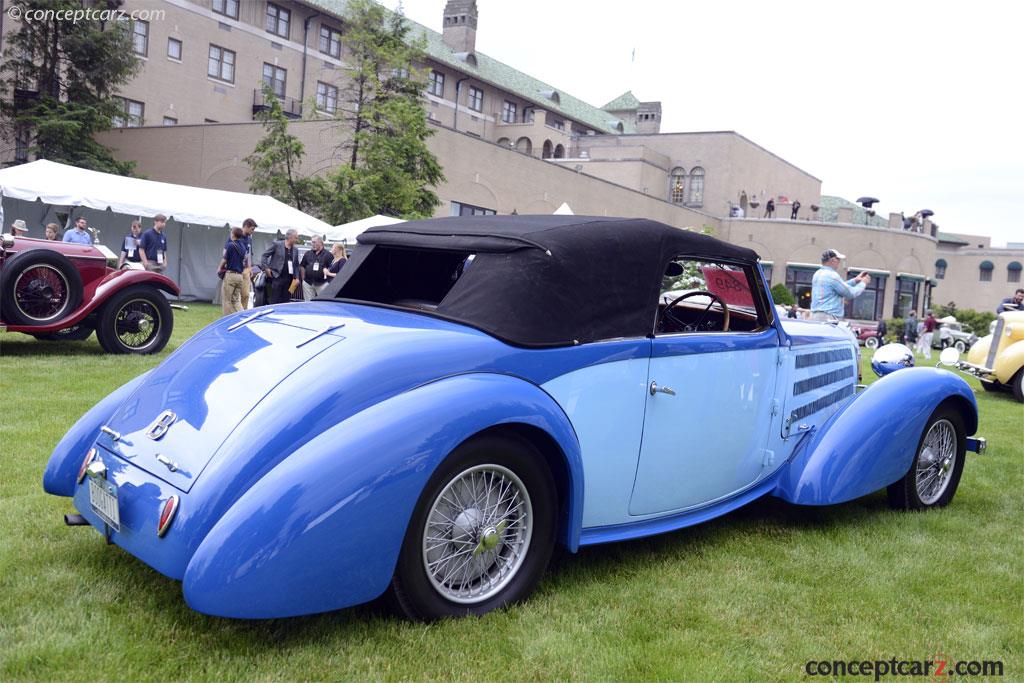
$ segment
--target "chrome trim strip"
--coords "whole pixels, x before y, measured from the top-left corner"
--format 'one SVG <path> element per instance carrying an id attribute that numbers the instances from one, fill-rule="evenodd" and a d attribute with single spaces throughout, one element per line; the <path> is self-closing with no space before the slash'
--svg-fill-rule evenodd
<path id="1" fill-rule="evenodd" d="M 344 322 L 339 324 L 330 325 L 315 333 L 309 337 L 297 344 L 295 348 L 300 348 L 320 337 L 329 333 L 334 330 L 339 329 L 345 326 Z"/>
<path id="2" fill-rule="evenodd" d="M 228 327 L 226 331 L 233 331 L 262 316 L 272 313 L 275 310 L 271 308 L 265 308 L 251 315 Z"/>
<path id="3" fill-rule="evenodd" d="M 995 328 L 993 332 L 989 350 L 985 365 L 990 368 L 993 367 L 999 348 L 1003 330 L 1005 325 L 1005 319 L 998 317 Z"/>

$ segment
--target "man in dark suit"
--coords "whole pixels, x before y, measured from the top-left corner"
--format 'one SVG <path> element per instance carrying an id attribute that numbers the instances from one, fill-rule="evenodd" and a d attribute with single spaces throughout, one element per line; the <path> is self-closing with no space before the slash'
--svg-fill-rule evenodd
<path id="1" fill-rule="evenodd" d="M 286 232 L 284 240 L 275 240 L 270 248 L 263 253 L 261 260 L 261 267 L 271 284 L 270 304 L 285 303 L 290 301 L 292 292 L 299 286 L 299 265 L 298 250 L 295 246 L 298 232 L 294 229 L 290 229 Z"/>

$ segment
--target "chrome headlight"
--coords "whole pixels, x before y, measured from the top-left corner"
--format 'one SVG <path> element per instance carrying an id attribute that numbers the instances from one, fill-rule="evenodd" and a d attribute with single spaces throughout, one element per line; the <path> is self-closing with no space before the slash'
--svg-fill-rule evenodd
<path id="1" fill-rule="evenodd" d="M 871 362 L 872 369 L 878 377 L 882 377 L 897 370 L 915 365 L 915 358 L 911 349 L 900 343 L 891 343 L 878 348 L 873 355 Z"/>

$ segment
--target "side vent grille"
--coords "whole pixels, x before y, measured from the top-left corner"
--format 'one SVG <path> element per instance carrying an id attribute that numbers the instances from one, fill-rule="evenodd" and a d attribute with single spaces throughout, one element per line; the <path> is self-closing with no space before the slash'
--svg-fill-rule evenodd
<path id="1" fill-rule="evenodd" d="M 852 360 L 853 356 L 852 350 L 848 349 L 835 349 L 799 355 L 795 356 L 795 367 L 798 369 L 840 361 Z"/>
<path id="2" fill-rule="evenodd" d="M 855 379 L 855 371 L 854 367 L 850 366 L 799 381 L 794 384 L 793 395 L 798 396 L 814 389 L 838 382 L 844 379 Z"/>
<path id="3" fill-rule="evenodd" d="M 855 390 L 855 385 L 851 384 L 843 387 L 838 390 L 800 407 L 794 410 L 791 415 L 791 420 L 795 422 L 809 415 L 820 411 L 854 394 Z"/>

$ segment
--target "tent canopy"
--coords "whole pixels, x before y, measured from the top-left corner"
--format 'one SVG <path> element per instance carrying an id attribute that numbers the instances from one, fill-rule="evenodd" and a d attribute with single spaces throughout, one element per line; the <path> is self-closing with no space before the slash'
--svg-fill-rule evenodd
<path id="1" fill-rule="evenodd" d="M 332 241 L 337 242 L 344 241 L 354 245 L 359 234 L 372 227 L 385 226 L 405 222 L 401 219 L 379 214 L 340 225 L 328 229 L 325 234 L 328 241 Z"/>
<path id="2" fill-rule="evenodd" d="M 39 160 L 0 170 L 0 196 L 33 202 L 38 200 L 51 205 L 85 207 L 133 216 L 150 217 L 163 213 L 179 222 L 219 227 L 227 225 L 240 226 L 245 217 L 252 217 L 259 224 L 258 232 L 273 233 L 293 228 L 306 235 L 322 234 L 332 229 L 330 225 L 268 196 L 201 188 L 121 176 L 83 169 L 46 160 Z"/>

